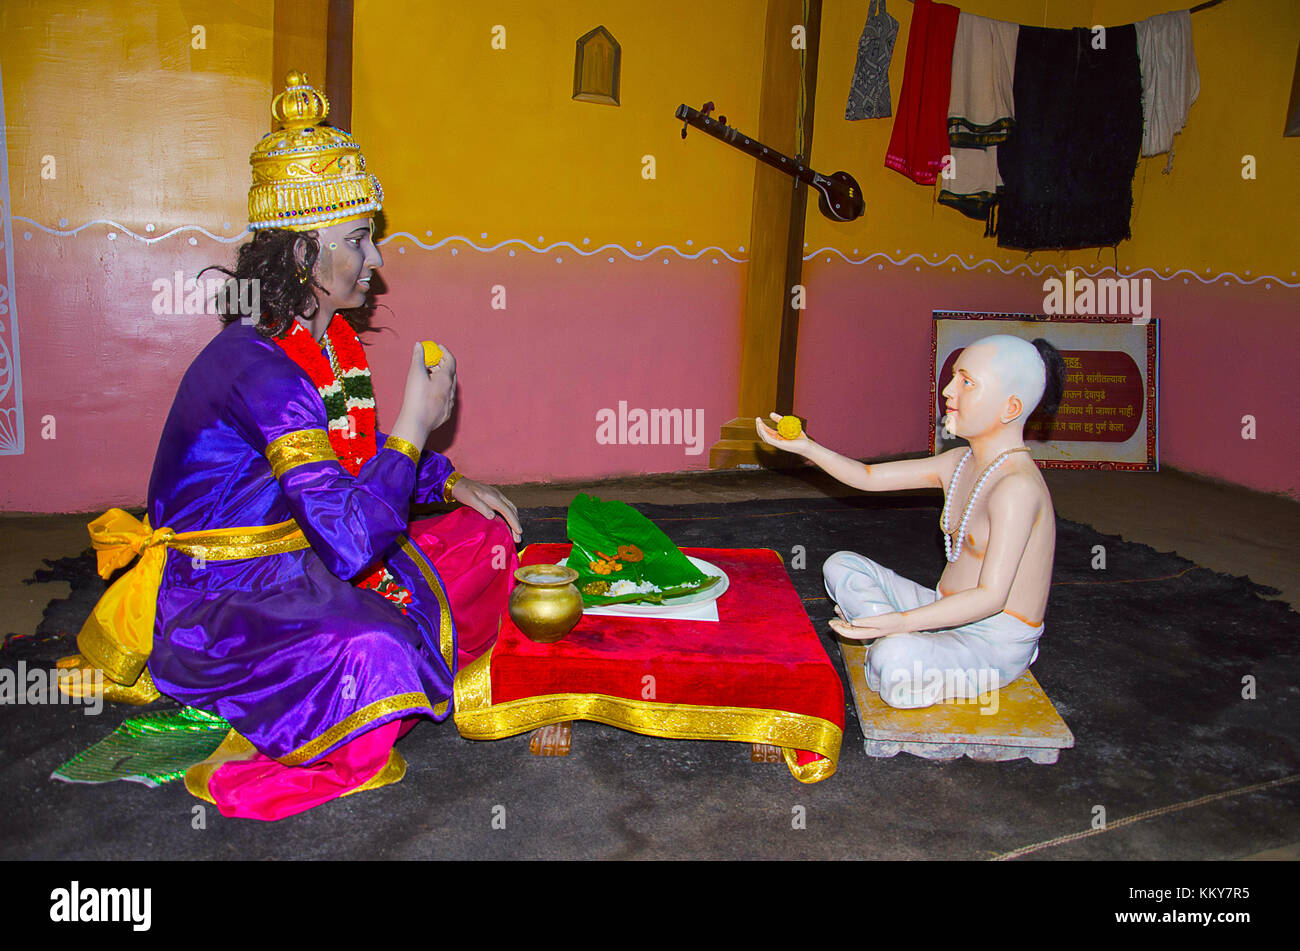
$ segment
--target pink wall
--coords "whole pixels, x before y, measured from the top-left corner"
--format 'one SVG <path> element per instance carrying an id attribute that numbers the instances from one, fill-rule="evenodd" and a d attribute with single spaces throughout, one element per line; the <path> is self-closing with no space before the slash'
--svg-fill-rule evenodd
<path id="1" fill-rule="evenodd" d="M 385 244 L 383 331 L 369 335 L 381 420 L 394 418 L 410 343 L 427 336 L 451 347 L 460 361 L 461 397 L 457 416 L 432 442 L 474 476 L 501 483 L 589 478 L 707 468 L 707 448 L 734 411 L 745 266 L 707 254 L 690 261 L 670 252 L 637 262 L 618 250 L 583 257 L 569 248 L 538 254 L 519 245 L 483 253 L 458 242 L 428 251 L 400 236 Z M 75 511 L 142 503 L 160 429 L 183 371 L 217 327 L 212 316 L 154 315 L 152 281 L 233 257 L 233 245 L 182 233 L 149 244 L 96 224 L 72 237 L 17 226 L 15 242 L 26 439 L 24 455 L 0 457 L 0 508 L 6 511 Z M 847 455 L 874 457 L 926 449 L 930 315 L 934 309 L 1040 312 L 1043 275 L 876 259 L 856 266 L 823 254 L 805 264 L 809 305 L 801 321 L 796 407 L 816 437 Z M 1297 457 L 1282 393 L 1300 348 L 1299 291 L 1262 281 L 1249 285 L 1176 276 L 1153 281 L 1154 314 L 1162 319 L 1161 455 L 1164 464 L 1271 492 L 1297 495 Z M 599 445 L 595 413 L 622 400 L 631 408 L 702 409 L 705 453 L 690 456 L 683 445 Z M 506 287 L 506 310 L 490 307 L 493 285 Z M 1257 439 L 1243 441 L 1241 419 L 1255 416 Z M 53 417 L 55 439 L 42 439 L 46 417 Z"/>
<path id="2" fill-rule="evenodd" d="M 900 266 L 878 259 L 855 265 L 821 255 L 804 265 L 809 305 L 801 320 L 795 411 L 807 417 L 813 436 L 849 456 L 875 457 L 928 448 L 929 317 L 934 309 L 1041 313 L 1045 277 L 978 266 L 972 272 L 950 262 L 938 268 L 914 259 Z M 1152 280 L 1153 316 L 1161 319 L 1161 461 L 1165 465 L 1270 492 L 1299 496 L 1296 473 L 1300 466 L 1285 391 L 1300 345 L 1300 290 L 1266 280 L 1244 285 L 1233 277 L 1207 285 L 1198 279 L 1182 275 Z M 1256 439 L 1241 439 L 1243 415 L 1256 417 Z"/>
<path id="3" fill-rule="evenodd" d="M 451 347 L 460 361 L 461 397 L 457 416 L 432 442 L 474 476 L 501 483 L 582 479 L 706 468 L 708 448 L 735 407 L 745 266 L 708 253 L 690 261 L 670 252 L 637 262 L 618 250 L 583 257 L 569 248 L 538 254 L 518 244 L 483 253 L 457 241 L 429 251 L 400 236 L 384 244 L 386 292 L 376 322 L 386 329 L 369 337 L 382 421 L 395 417 L 411 342 L 428 336 Z M 25 454 L 0 457 L 0 509 L 7 511 L 78 511 L 142 503 L 159 433 L 182 373 L 217 327 L 212 316 L 154 315 L 152 281 L 233 258 L 233 246 L 198 234 L 177 234 L 149 244 L 99 224 L 71 236 L 55 236 L 17 224 L 14 234 L 26 436 Z M 926 449 L 930 315 L 934 309 L 1040 312 L 1043 276 L 906 260 L 901 266 L 879 257 L 857 266 L 823 254 L 805 264 L 809 305 L 801 320 L 796 406 L 816 438 L 849 455 L 875 457 Z M 1297 495 L 1297 458 L 1283 394 L 1300 348 L 1299 291 L 1262 280 L 1250 285 L 1177 276 L 1153 281 L 1154 314 L 1162 319 L 1161 455 L 1164 464 L 1271 492 Z M 600 445 L 596 440 L 596 412 L 623 401 L 631 408 L 703 409 L 705 453 L 690 456 L 683 445 Z M 493 285 L 506 287 L 506 310 L 490 307 Z M 1257 439 L 1243 441 L 1241 418 L 1256 418 Z M 42 439 L 45 417 L 53 417 L 55 439 Z"/>
<path id="4" fill-rule="evenodd" d="M 384 298 L 394 315 L 380 311 L 376 323 L 391 324 L 395 332 L 373 335 L 372 360 L 381 372 L 376 399 L 388 420 L 396 414 L 412 342 L 425 337 L 446 345 L 457 355 L 460 390 L 453 431 L 436 433 L 431 441 L 474 477 L 497 482 L 546 481 L 708 468 L 708 449 L 731 414 L 738 385 L 740 307 L 745 269 L 721 256 L 686 260 L 670 251 L 637 262 L 618 250 L 582 256 L 568 247 L 539 254 L 518 245 L 482 253 L 457 242 L 429 252 L 400 237 L 384 245 L 384 277 L 392 291 Z M 691 456 L 683 445 L 600 445 L 596 439 L 596 413 L 604 407 L 617 411 L 620 400 L 630 408 L 703 410 L 703 453 Z M 494 311 L 490 303 L 495 285 L 505 287 L 507 308 Z"/>
<path id="5" fill-rule="evenodd" d="M 1210 288 L 1177 279 L 1155 289 L 1169 300 L 1161 338 L 1164 361 L 1161 398 L 1163 415 L 1162 446 L 1167 465 L 1272 492 L 1281 492 L 1300 499 L 1300 452 L 1296 445 L 1295 401 L 1290 382 L 1294 379 L 1300 347 L 1300 290 L 1259 283 L 1246 287 L 1220 281 Z M 1256 439 L 1242 439 L 1243 416 L 1255 417 Z"/>
<path id="6" fill-rule="evenodd" d="M 148 246 L 108 226 L 91 224 L 74 236 L 55 236 L 16 220 L 13 228 L 15 275 L 14 286 L 21 357 L 25 453 L 0 457 L 0 510 L 42 512 L 73 511 L 143 503 L 158 437 L 182 372 L 215 329 L 216 317 L 154 315 L 152 281 L 180 269 L 191 275 L 207 264 L 227 259 L 230 247 L 200 235 L 196 246 L 188 245 L 188 235 L 177 235 Z"/>
<path id="7" fill-rule="evenodd" d="M 517 245 L 481 253 L 457 241 L 430 252 L 399 236 L 383 246 L 387 292 L 375 322 L 386 330 L 368 336 L 381 423 L 395 418 L 412 342 L 429 337 L 449 346 L 459 358 L 460 397 L 457 415 L 432 441 L 469 474 L 494 482 L 544 481 L 704 468 L 721 424 L 731 418 L 738 377 L 740 313 L 745 267 L 707 253 L 692 261 L 670 252 L 638 261 L 617 250 L 584 257 L 568 248 L 540 254 Z M 26 443 L 24 455 L 0 456 L 0 510 L 40 512 L 89 510 L 142 503 L 159 434 L 183 371 L 219 326 L 214 315 L 154 315 L 152 283 L 181 269 L 188 277 L 210 263 L 230 263 L 234 247 L 200 235 L 176 235 L 148 244 L 103 225 L 91 225 L 75 236 L 54 236 L 17 222 L 14 230 Z M 600 445 L 596 439 L 596 411 L 617 408 L 620 400 L 630 408 L 703 410 L 703 453 L 691 456 L 684 445 Z M 506 287 L 506 310 L 490 308 L 493 285 Z M 42 439 L 43 419 L 53 416 L 55 439 Z"/>

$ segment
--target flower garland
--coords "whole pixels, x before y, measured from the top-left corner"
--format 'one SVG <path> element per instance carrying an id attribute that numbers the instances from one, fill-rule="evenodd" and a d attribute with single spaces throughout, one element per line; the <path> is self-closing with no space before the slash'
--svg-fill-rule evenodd
<path id="1" fill-rule="evenodd" d="M 354 476 L 358 474 L 362 465 L 376 453 L 376 414 L 369 366 L 357 335 L 341 316 L 336 315 L 326 332 L 324 346 L 316 341 L 312 335 L 301 323 L 294 321 L 287 333 L 276 341 L 286 353 L 307 375 L 320 394 L 325 405 L 330 443 L 341 464 Z"/>
<path id="2" fill-rule="evenodd" d="M 323 348 L 303 325 L 295 320 L 288 331 L 275 341 L 307 375 L 322 397 L 328 420 L 328 435 L 331 446 L 341 465 L 355 477 L 365 463 L 377 453 L 377 419 L 370 370 L 357 334 L 342 316 L 336 314 L 327 329 Z M 375 591 L 398 606 L 405 615 L 413 596 L 382 563 L 373 573 L 356 583 L 356 587 Z"/>

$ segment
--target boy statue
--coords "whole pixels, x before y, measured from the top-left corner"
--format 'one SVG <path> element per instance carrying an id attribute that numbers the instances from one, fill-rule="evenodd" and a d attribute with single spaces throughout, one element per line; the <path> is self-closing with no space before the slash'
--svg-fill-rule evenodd
<path id="1" fill-rule="evenodd" d="M 824 580 L 839 617 L 830 624 L 843 637 L 872 642 L 866 657 L 867 685 L 893 707 L 916 708 L 955 698 L 969 699 L 1011 683 L 1036 660 L 1050 586 L 1055 540 L 1054 511 L 1048 489 L 1023 441 L 1024 422 L 1040 402 L 1049 414 L 1055 411 L 1063 387 L 1064 363 L 1058 351 L 1046 340 L 997 335 L 983 338 L 960 352 L 944 394 L 948 411 L 943 421 L 945 435 L 963 437 L 970 445 L 922 459 L 897 461 L 869 466 L 833 452 L 803 435 L 788 440 L 757 418 L 757 433 L 768 445 L 803 456 L 846 485 L 869 491 L 893 491 L 925 487 L 941 489 L 946 497 L 940 520 L 948 561 L 936 590 L 926 588 L 859 554 L 841 550 L 824 562 Z"/>

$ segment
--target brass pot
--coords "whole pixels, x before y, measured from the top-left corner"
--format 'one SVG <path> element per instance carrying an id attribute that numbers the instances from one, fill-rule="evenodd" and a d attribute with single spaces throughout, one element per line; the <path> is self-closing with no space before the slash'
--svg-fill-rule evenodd
<path id="1" fill-rule="evenodd" d="M 516 626 L 534 642 L 551 643 L 559 640 L 575 627 L 582 616 L 583 606 L 582 596 L 573 583 L 579 575 L 571 568 L 549 564 L 521 566 L 514 573 L 517 584 L 512 590 L 509 600 L 509 614 Z"/>

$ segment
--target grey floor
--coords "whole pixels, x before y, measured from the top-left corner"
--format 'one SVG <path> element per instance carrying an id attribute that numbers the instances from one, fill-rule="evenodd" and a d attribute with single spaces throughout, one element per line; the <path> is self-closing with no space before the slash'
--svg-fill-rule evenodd
<path id="1" fill-rule="evenodd" d="M 1214 482 L 1171 470 L 1155 473 L 1072 472 L 1045 471 L 1058 515 L 1163 551 L 1173 552 L 1212 570 L 1242 576 L 1280 590 L 1276 597 L 1300 609 L 1300 502 Z M 579 490 L 626 501 L 666 504 L 770 498 L 811 498 L 852 493 L 813 469 L 781 471 L 745 470 L 653 475 L 579 484 L 532 484 L 509 487 L 507 493 L 519 507 L 566 505 Z M 0 603 L 5 607 L 4 631 L 33 632 L 49 599 L 67 595 L 67 583 L 23 584 L 46 559 L 74 555 L 88 547 L 85 514 L 0 517 L 4 543 L 0 548 Z M 1300 859 L 1300 842 L 1248 855 L 1253 859 Z"/>

